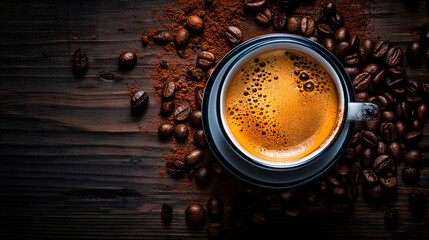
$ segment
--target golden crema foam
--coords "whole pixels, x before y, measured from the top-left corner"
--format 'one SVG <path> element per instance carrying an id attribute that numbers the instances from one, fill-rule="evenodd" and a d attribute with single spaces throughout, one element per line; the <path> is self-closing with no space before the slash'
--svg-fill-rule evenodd
<path id="1" fill-rule="evenodd" d="M 315 59 L 304 53 L 298 51 L 285 49 L 277 49 L 261 53 L 245 63 L 232 79 L 226 93 L 225 106 L 225 114 L 228 125 L 234 137 L 243 148 L 253 155 L 266 160 L 278 162 L 293 161 L 306 156 L 316 150 L 331 134 L 336 125 L 339 105 L 338 91 L 331 77 L 323 67 Z"/>

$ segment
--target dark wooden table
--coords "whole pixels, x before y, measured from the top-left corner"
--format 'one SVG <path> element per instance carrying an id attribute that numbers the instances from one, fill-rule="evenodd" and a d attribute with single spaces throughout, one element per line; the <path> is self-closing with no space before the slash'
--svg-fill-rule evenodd
<path id="1" fill-rule="evenodd" d="M 151 71 L 159 49 L 142 50 L 140 39 L 141 34 L 153 25 L 151 9 L 159 7 L 164 1 L 8 1 L 0 2 L 0 231 L 0 239 L 74 239 L 78 238 L 155 239 L 195 239 L 206 238 L 206 227 L 194 228 L 185 223 L 184 209 L 192 201 L 176 191 L 165 191 L 160 181 L 166 181 L 176 187 L 183 183 L 168 178 L 162 179 L 157 171 L 165 164 L 159 159 L 171 145 L 158 140 L 153 120 L 159 120 L 156 96 L 152 94 L 148 109 L 142 117 L 136 118 L 130 114 L 128 93 L 124 84 L 129 74 L 143 81 L 143 88 L 153 92 L 152 79 L 142 77 L 142 70 Z M 315 204 L 304 205 L 310 217 L 308 236 L 317 239 L 359 239 L 363 238 L 414 239 L 429 239 L 429 212 L 422 218 L 413 217 L 408 209 L 408 191 L 417 188 L 429 196 L 429 167 L 425 160 L 419 187 L 406 187 L 400 179 L 397 200 L 369 203 L 360 194 L 354 214 L 340 219 L 327 211 L 324 199 Z M 407 42 L 418 39 L 419 30 L 429 23 L 429 12 L 423 2 L 417 12 L 408 12 L 401 1 L 377 1 L 377 6 L 369 16 L 373 28 L 372 39 L 388 39 L 405 50 Z M 284 239 L 296 232 L 294 225 L 280 218 L 263 227 L 247 226 L 237 229 L 231 237 L 244 239 L 261 238 L 269 233 L 274 238 Z M 123 50 L 136 48 L 146 57 L 130 72 L 118 72 L 116 58 Z M 77 78 L 71 75 L 70 55 L 78 48 L 84 48 L 90 58 L 88 71 L 84 78 Z M 395 230 L 386 229 L 383 220 L 385 209 L 393 205 L 400 210 L 400 226 Z M 160 210 L 163 201 L 170 202 L 174 208 L 174 220 L 168 225 L 161 223 Z M 124 77 L 123 81 L 101 81 L 98 77 L 99 71 L 112 71 Z M 428 76 L 428 70 L 423 63 L 418 69 L 406 66 L 409 76 Z M 426 122 L 421 147 L 429 147 L 429 126 Z M 228 229 L 228 210 L 232 208 L 230 199 L 224 198 L 226 213 L 222 221 Z M 216 193 L 206 189 L 196 193 L 206 198 Z M 150 131 L 139 130 L 138 125 Z"/>

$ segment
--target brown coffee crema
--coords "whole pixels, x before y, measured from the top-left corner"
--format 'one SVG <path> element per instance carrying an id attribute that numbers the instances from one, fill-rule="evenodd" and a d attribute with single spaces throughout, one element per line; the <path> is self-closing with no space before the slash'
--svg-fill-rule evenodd
<path id="1" fill-rule="evenodd" d="M 265 160 L 280 162 L 292 161 L 305 157 L 320 147 L 333 133 L 339 118 L 339 93 L 331 77 L 321 64 L 307 54 L 295 50 L 281 49 L 275 49 L 260 54 L 248 61 L 240 68 L 231 81 L 226 93 L 225 104 L 225 115 L 231 133 L 241 146 L 251 154 Z"/>

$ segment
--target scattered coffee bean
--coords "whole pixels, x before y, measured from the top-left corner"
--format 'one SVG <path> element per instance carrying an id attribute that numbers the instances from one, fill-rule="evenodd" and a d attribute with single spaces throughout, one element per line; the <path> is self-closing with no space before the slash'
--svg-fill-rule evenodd
<path id="1" fill-rule="evenodd" d="M 345 215 L 349 214 L 354 211 L 353 210 L 354 206 L 348 201 L 340 200 L 337 200 L 333 201 L 329 201 L 328 204 L 328 210 L 335 214 L 341 215 Z"/>
<path id="2" fill-rule="evenodd" d="M 418 140 L 422 135 L 422 131 L 414 131 L 407 133 L 404 138 L 406 139 L 404 140 L 410 141 L 410 142 Z"/>
<path id="3" fill-rule="evenodd" d="M 412 122 L 412 127 L 414 130 L 418 130 L 422 129 L 422 125 L 420 121 L 416 119 Z"/>
<path id="4" fill-rule="evenodd" d="M 361 169 L 357 167 L 354 167 L 352 170 L 350 177 L 350 182 L 355 185 L 357 185 L 361 184 L 362 180 L 362 178 Z"/>
<path id="5" fill-rule="evenodd" d="M 352 201 L 356 201 L 358 197 L 358 189 L 356 185 L 352 183 L 353 184 L 349 184 L 347 188 L 347 192 L 346 195 L 348 200 Z"/>
<path id="6" fill-rule="evenodd" d="M 337 12 L 335 14 L 331 16 L 330 21 L 336 28 L 342 27 L 344 23 L 344 18 L 341 13 Z"/>
<path id="7" fill-rule="evenodd" d="M 339 164 L 338 162 L 334 168 L 337 174 L 341 176 L 345 176 L 350 174 L 351 168 L 350 164 L 348 163 L 342 163 L 340 162 Z"/>
<path id="8" fill-rule="evenodd" d="M 162 97 L 165 99 L 170 99 L 173 95 L 175 91 L 175 85 L 174 81 L 170 80 L 164 84 L 162 91 Z"/>
<path id="9" fill-rule="evenodd" d="M 205 222 L 206 216 L 206 210 L 200 205 L 195 203 L 191 203 L 186 209 L 186 217 L 188 221 L 192 223 L 197 225 L 201 225 Z"/>
<path id="10" fill-rule="evenodd" d="M 421 103 L 417 108 L 415 113 L 416 113 L 417 118 L 421 121 L 424 122 L 426 119 L 428 115 L 428 107 L 425 103 Z"/>
<path id="11" fill-rule="evenodd" d="M 343 158 L 350 161 L 354 159 L 355 155 L 355 151 L 353 147 L 348 147 L 348 149 L 347 147 L 344 155 Z"/>
<path id="12" fill-rule="evenodd" d="M 126 52 L 122 52 L 122 53 L 118 58 L 118 63 L 121 68 L 126 69 L 130 69 L 135 65 L 137 61 L 137 57 L 135 53 L 132 51 L 124 51 Z"/>
<path id="13" fill-rule="evenodd" d="M 380 178 L 380 183 L 383 188 L 387 190 L 392 190 L 396 188 L 397 184 L 397 178 L 395 177 L 390 177 L 386 178 Z"/>
<path id="14" fill-rule="evenodd" d="M 281 30 L 285 28 L 286 26 L 287 21 L 287 17 L 285 13 L 281 12 L 280 13 L 276 13 L 273 17 L 273 24 L 274 28 Z"/>
<path id="15" fill-rule="evenodd" d="M 378 184 L 376 184 L 372 186 L 366 188 L 366 192 L 367 196 L 373 199 L 378 199 L 382 198 L 383 194 L 383 190 L 381 186 Z"/>
<path id="16" fill-rule="evenodd" d="M 173 41 L 174 39 L 173 35 L 170 32 L 166 31 L 161 31 L 152 37 L 153 40 L 158 43 L 164 45 L 169 43 Z"/>
<path id="17" fill-rule="evenodd" d="M 352 79 L 360 73 L 358 67 L 347 67 L 346 65 L 345 69 L 350 78 Z M 325 46 L 325 45 L 324 43 L 324 47 L 328 49 L 328 50 L 332 52 L 333 51 L 335 51 L 335 44 L 332 51 Z M 331 37 L 332 41 L 334 40 Z"/>
<path id="18" fill-rule="evenodd" d="M 181 122 L 181 121 L 185 121 L 189 116 L 191 112 L 191 107 L 188 105 L 181 105 L 175 109 L 173 113 L 174 117 L 175 120 Z"/>
<path id="19" fill-rule="evenodd" d="M 200 68 L 195 68 L 193 69 L 189 69 L 187 73 L 191 78 L 192 80 L 197 81 L 203 81 L 205 79 L 206 75 L 204 71 Z"/>
<path id="20" fill-rule="evenodd" d="M 391 123 L 382 123 L 380 127 L 380 134 L 382 138 L 388 142 L 392 142 L 396 140 L 397 136 L 397 132 L 395 124 Z"/>
<path id="21" fill-rule="evenodd" d="M 333 186 L 340 186 L 342 184 L 341 181 L 332 175 L 328 175 L 326 178 L 328 182 L 328 184 L 329 184 Z"/>
<path id="22" fill-rule="evenodd" d="M 166 164 L 166 169 L 169 174 L 173 177 L 176 178 L 181 177 L 185 174 L 186 170 L 185 164 L 184 161 L 178 160 L 174 160 L 172 161 L 168 161 Z"/>
<path id="23" fill-rule="evenodd" d="M 266 24 L 270 22 L 271 20 L 272 15 L 269 9 L 267 8 L 264 9 L 256 14 L 256 19 L 259 23 L 263 24 Z"/>
<path id="24" fill-rule="evenodd" d="M 77 75 L 82 75 L 87 71 L 88 65 L 88 58 L 85 52 L 82 51 L 81 48 L 78 48 L 74 53 L 72 56 L 72 64 L 73 72 Z"/>
<path id="25" fill-rule="evenodd" d="M 188 43 L 190 36 L 189 32 L 186 29 L 182 28 L 181 29 L 180 28 L 176 34 L 176 36 L 175 41 L 178 47 L 185 47 Z"/>
<path id="26" fill-rule="evenodd" d="M 387 122 L 395 122 L 396 118 L 395 113 L 393 111 L 390 110 L 382 112 L 382 114 L 381 115 L 383 120 Z"/>
<path id="27" fill-rule="evenodd" d="M 264 7 L 266 3 L 266 0 L 245 0 L 244 3 L 244 5 L 248 8 L 252 10 L 256 10 L 260 9 Z"/>
<path id="28" fill-rule="evenodd" d="M 373 133 L 369 131 L 364 131 L 362 137 L 362 143 L 366 146 L 372 148 L 376 147 L 376 146 L 378 142 L 378 136 Z"/>
<path id="29" fill-rule="evenodd" d="M 401 160 L 404 153 L 404 151 L 400 143 L 396 142 L 389 143 L 388 150 L 393 159 L 398 161 Z"/>
<path id="30" fill-rule="evenodd" d="M 396 115 L 400 118 L 402 118 L 406 120 L 410 120 L 411 118 L 411 108 L 408 102 L 406 101 L 403 101 L 399 102 L 395 109 Z"/>
<path id="31" fill-rule="evenodd" d="M 360 132 L 356 132 L 353 137 L 350 144 L 353 145 L 355 145 L 359 143 L 362 137 L 362 133 Z"/>
<path id="32" fill-rule="evenodd" d="M 194 134 L 194 141 L 195 145 L 199 148 L 202 148 L 206 146 L 207 145 L 204 133 L 205 132 L 201 129 L 197 130 Z"/>
<path id="33" fill-rule="evenodd" d="M 309 36 L 309 35 L 313 34 L 313 33 L 315 29 L 315 22 L 312 18 L 308 16 L 304 16 L 301 20 L 301 31 L 305 36 Z"/>
<path id="34" fill-rule="evenodd" d="M 323 10 L 325 16 L 333 16 L 336 12 L 336 7 L 334 3 L 330 2 L 328 2 L 328 3 L 324 5 Z"/>
<path id="35" fill-rule="evenodd" d="M 325 38 L 323 44 L 325 48 L 329 51 L 334 54 L 336 49 L 336 44 L 334 39 L 329 37 L 327 38 Z M 358 68 L 357 71 L 359 71 Z"/>
<path id="36" fill-rule="evenodd" d="M 309 36 L 308 39 L 315 42 L 320 44 L 321 42 L 320 38 L 318 36 L 312 35 L 313 36 Z"/>
<path id="37" fill-rule="evenodd" d="M 198 65 L 204 68 L 207 68 L 214 64 L 215 60 L 215 56 L 210 52 L 206 51 L 202 51 L 198 53 L 197 61 Z"/>
<path id="38" fill-rule="evenodd" d="M 195 174 L 195 181 L 197 185 L 205 185 L 209 183 L 211 177 L 211 173 L 209 169 L 205 167 L 202 167 L 198 169 Z"/>
<path id="39" fill-rule="evenodd" d="M 171 221 L 172 215 L 172 206 L 169 204 L 165 202 L 164 202 L 162 206 L 161 213 L 161 217 L 164 222 L 168 222 Z"/>
<path id="40" fill-rule="evenodd" d="M 373 53 L 373 49 L 374 47 L 373 43 L 370 39 L 366 39 L 362 41 L 359 48 L 358 49 L 358 53 L 360 57 L 362 62 L 364 63 L 368 62 Z"/>
<path id="41" fill-rule="evenodd" d="M 388 208 L 385 213 L 385 217 L 384 219 L 385 223 L 388 228 L 396 228 L 398 224 L 399 220 L 399 213 L 397 209 L 393 207 L 389 208 Z"/>
<path id="42" fill-rule="evenodd" d="M 388 68 L 388 72 L 389 76 L 395 79 L 403 77 L 405 73 L 405 70 L 400 66 L 396 66 L 394 67 Z"/>
<path id="43" fill-rule="evenodd" d="M 186 139 L 187 139 L 188 135 L 188 127 L 184 124 L 177 124 L 175 127 L 175 134 L 176 138 L 180 141 L 182 141 Z"/>
<path id="44" fill-rule="evenodd" d="M 222 239 L 224 233 L 224 229 L 222 224 L 220 223 L 212 223 L 208 225 L 207 230 L 207 235 L 209 239 Z"/>
<path id="45" fill-rule="evenodd" d="M 365 167 L 369 167 L 375 158 L 375 151 L 371 148 L 365 147 L 367 148 L 363 148 L 360 152 L 360 156 L 361 164 Z"/>
<path id="46" fill-rule="evenodd" d="M 374 63 L 370 63 L 368 64 L 362 68 L 362 72 L 368 72 L 371 76 L 375 76 L 381 71 L 381 67 L 378 64 Z"/>
<path id="47" fill-rule="evenodd" d="M 362 171 L 362 173 L 363 179 L 365 183 L 370 185 L 374 184 L 378 182 L 378 176 L 374 173 L 372 169 L 368 168 L 367 168 Z"/>
<path id="48" fill-rule="evenodd" d="M 159 136 L 163 138 L 169 138 L 173 136 L 174 132 L 174 125 L 169 123 L 164 123 L 159 126 L 158 131 Z"/>
<path id="49" fill-rule="evenodd" d="M 421 216 L 424 214 L 426 205 L 426 201 L 425 196 L 421 191 L 417 190 L 414 190 L 410 192 L 409 197 L 409 205 L 411 212 L 412 212 L 416 215 Z"/>
<path id="50" fill-rule="evenodd" d="M 314 187 L 313 187 L 309 189 L 308 189 L 306 193 L 306 198 L 307 202 L 312 203 L 313 203 L 317 202 L 320 198 L 320 190 Z"/>
<path id="51" fill-rule="evenodd" d="M 414 167 L 410 166 L 407 166 L 403 168 L 402 174 L 402 178 L 404 181 L 405 182 L 411 184 L 415 184 L 419 181 L 420 177 L 420 171 Z"/>
<path id="52" fill-rule="evenodd" d="M 354 88 L 359 91 L 365 90 L 370 84 L 371 80 L 371 76 L 370 74 L 366 72 L 362 72 L 354 78 L 353 83 Z"/>
<path id="53" fill-rule="evenodd" d="M 202 114 L 200 110 L 196 110 L 192 112 L 189 117 L 190 123 L 194 126 L 201 127 L 202 119 Z"/>
<path id="54" fill-rule="evenodd" d="M 190 16 L 189 16 L 187 20 L 187 25 L 189 28 L 190 29 L 194 31 L 201 31 L 203 29 L 204 25 L 203 19 L 198 16 L 194 15 Z"/>
<path id="55" fill-rule="evenodd" d="M 144 110 L 146 108 L 148 101 L 149 97 L 148 93 L 142 90 L 137 92 L 131 97 L 130 103 L 132 111 L 136 112 L 140 112 Z"/>
<path id="56" fill-rule="evenodd" d="M 298 1 L 296 0 L 280 0 L 278 1 L 278 5 L 280 9 L 280 10 L 284 10 L 285 12 L 289 12 L 295 9 L 297 5 Z"/>
<path id="57" fill-rule="evenodd" d="M 388 149 L 387 145 L 384 142 L 380 141 L 379 141 L 377 145 L 377 149 L 376 151 L 378 155 L 383 155 L 387 153 Z"/>
<path id="58" fill-rule="evenodd" d="M 421 95 L 421 94 L 423 91 L 423 87 L 421 83 L 422 82 L 413 78 L 409 78 L 407 81 L 406 86 L 407 92 L 414 96 Z"/>
<path id="59" fill-rule="evenodd" d="M 240 29 L 234 26 L 228 26 L 226 31 L 225 34 L 226 37 L 229 42 L 233 44 L 237 44 L 237 43 L 241 42 L 242 38 L 242 33 Z"/>
<path id="60" fill-rule="evenodd" d="M 405 154 L 404 160 L 405 164 L 413 166 L 418 166 L 421 164 L 422 160 L 422 155 L 420 150 L 409 150 L 411 151 L 407 151 Z"/>
<path id="61" fill-rule="evenodd" d="M 166 117 L 170 116 L 173 112 L 175 104 L 175 103 L 171 101 L 169 102 L 164 102 L 161 104 L 161 108 L 160 112 L 162 116 Z"/>
<path id="62" fill-rule="evenodd" d="M 396 66 L 397 65 L 401 62 L 402 58 L 402 51 L 401 49 L 397 47 L 392 47 L 394 48 L 390 48 L 386 55 L 385 62 L 387 66 L 392 67 Z"/>
<path id="63" fill-rule="evenodd" d="M 337 196 L 338 197 L 342 197 L 346 195 L 346 188 L 343 186 L 335 186 L 337 187 L 333 187 L 331 190 L 333 195 Z"/>
<path id="64" fill-rule="evenodd" d="M 204 95 L 203 89 L 199 89 L 201 90 L 196 91 L 195 96 L 195 100 L 198 106 L 199 107 L 201 108 L 203 97 L 203 93 Z"/>
<path id="65" fill-rule="evenodd" d="M 334 28 L 329 24 L 327 23 L 319 23 L 317 29 L 320 36 L 325 38 L 328 37 L 333 37 L 335 32 Z"/>
<path id="66" fill-rule="evenodd" d="M 219 219 L 222 217 L 224 210 L 224 206 L 222 201 L 218 198 L 210 198 L 207 203 L 207 207 L 208 215 L 213 219 Z"/>
<path id="67" fill-rule="evenodd" d="M 350 44 L 351 50 L 355 51 L 356 50 L 359 48 L 360 44 L 360 40 L 358 36 L 354 35 L 352 36 L 351 36 L 350 40 Z"/>
<path id="68" fill-rule="evenodd" d="M 337 56 L 344 56 L 349 53 L 350 49 L 351 51 L 350 43 L 348 42 L 343 42 L 339 43 L 336 47 L 335 54 Z"/>
<path id="69" fill-rule="evenodd" d="M 388 52 L 389 48 L 389 42 L 387 41 L 380 41 L 375 44 L 374 49 L 373 56 L 378 59 L 384 57 L 387 52 Z"/>
<path id="70" fill-rule="evenodd" d="M 266 224 L 267 222 L 267 217 L 261 212 L 254 212 L 251 217 L 251 221 L 252 219 L 257 225 L 262 226 Z"/>
<path id="71" fill-rule="evenodd" d="M 377 114 L 376 119 L 371 121 L 365 121 L 364 123 L 367 130 L 375 132 L 376 131 L 377 131 L 381 123 L 381 115 L 379 114 Z"/>
<path id="72" fill-rule="evenodd" d="M 292 16 L 287 19 L 287 30 L 291 33 L 295 33 L 299 31 L 300 27 L 300 19 L 298 17 Z"/>
<path id="73" fill-rule="evenodd" d="M 340 27 L 340 28 L 336 30 L 335 35 L 335 40 L 339 43 L 347 41 L 349 41 L 350 36 L 349 31 L 346 27 Z"/>
<path id="74" fill-rule="evenodd" d="M 409 44 L 407 48 L 406 55 L 408 61 L 411 65 L 415 65 L 419 63 L 423 54 L 422 47 L 420 43 L 418 42 L 413 42 Z"/>
<path id="75" fill-rule="evenodd" d="M 204 158 L 204 152 L 202 150 L 198 149 L 194 149 L 186 155 L 185 159 L 185 163 L 189 166 L 193 166 L 201 162 Z"/>
<path id="76" fill-rule="evenodd" d="M 390 168 L 392 163 L 392 159 L 387 155 L 381 155 L 375 159 L 373 164 L 372 166 L 374 170 L 374 172 L 381 174 L 386 173 Z"/>
<path id="77" fill-rule="evenodd" d="M 296 196 L 297 192 L 297 189 L 296 188 L 292 188 L 290 189 L 286 189 L 281 191 L 279 195 L 281 200 L 285 201 L 286 202 L 292 199 Z"/>
<path id="78" fill-rule="evenodd" d="M 290 218 L 296 218 L 300 216 L 301 214 L 301 209 L 299 207 L 293 206 L 288 206 L 284 211 L 285 215 Z"/>

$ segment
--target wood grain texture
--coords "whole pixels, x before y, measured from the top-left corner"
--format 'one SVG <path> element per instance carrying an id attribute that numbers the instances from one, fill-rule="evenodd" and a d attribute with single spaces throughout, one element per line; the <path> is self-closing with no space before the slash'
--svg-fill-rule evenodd
<path id="1" fill-rule="evenodd" d="M 0 1 L 0 237 L 7 239 L 205 239 L 209 219 L 204 227 L 196 228 L 186 224 L 184 212 L 192 197 L 180 195 L 175 191 L 165 191 L 160 181 L 170 182 L 175 190 L 182 185 L 181 181 L 160 178 L 158 171 L 164 164 L 160 159 L 171 143 L 160 141 L 156 133 L 156 121 L 160 121 L 158 114 L 159 104 L 153 91 L 152 80 L 141 76 L 153 68 L 159 48 L 143 49 L 140 42 L 140 35 L 154 24 L 150 11 L 167 1 L 43 1 Z M 325 198 L 315 204 L 304 204 L 310 218 L 308 236 L 317 239 L 429 239 L 429 213 L 420 219 L 411 215 L 408 209 L 408 192 L 416 187 L 405 186 L 400 179 L 398 199 L 371 204 L 360 194 L 354 214 L 340 219 L 327 211 Z M 402 1 L 377 1 L 376 10 L 369 15 L 373 28 L 372 39 L 388 39 L 404 50 L 409 42 L 417 40 L 420 29 L 429 25 L 429 12 L 423 2 L 416 13 L 404 10 Z M 257 227 L 250 222 L 235 230 L 229 229 L 228 211 L 232 208 L 231 198 L 225 197 L 226 213 L 222 221 L 228 230 L 230 239 L 261 239 L 270 233 L 270 239 L 281 239 L 299 237 L 296 223 L 282 216 L 281 206 L 274 203 L 270 208 L 271 218 L 267 226 Z M 124 84 L 129 75 L 136 77 L 151 94 L 148 109 L 141 117 L 130 114 L 128 93 Z M 72 75 L 70 60 L 72 53 L 78 48 L 83 48 L 89 56 L 89 68 L 84 78 L 77 78 Z M 144 57 L 131 72 L 123 72 L 117 69 L 116 60 L 121 51 L 135 49 Z M 400 226 L 394 230 L 386 229 L 383 220 L 385 209 L 394 205 L 400 212 Z M 174 210 L 171 224 L 163 224 L 160 217 L 161 204 L 165 201 L 172 203 Z M 427 158 L 421 170 L 420 188 L 429 197 L 429 168 Z M 98 78 L 99 71 L 111 71 L 123 77 L 122 81 L 106 82 Z M 424 64 L 416 68 L 406 66 L 408 75 L 420 77 L 428 76 L 429 70 Z M 200 189 L 198 194 L 205 198 L 222 193 L 220 188 Z M 426 122 L 424 129 L 424 139 L 418 144 L 429 149 L 429 126 Z M 235 178 L 226 173 L 221 177 L 237 183 Z M 142 126 L 146 131 L 139 130 L 138 125 Z"/>

